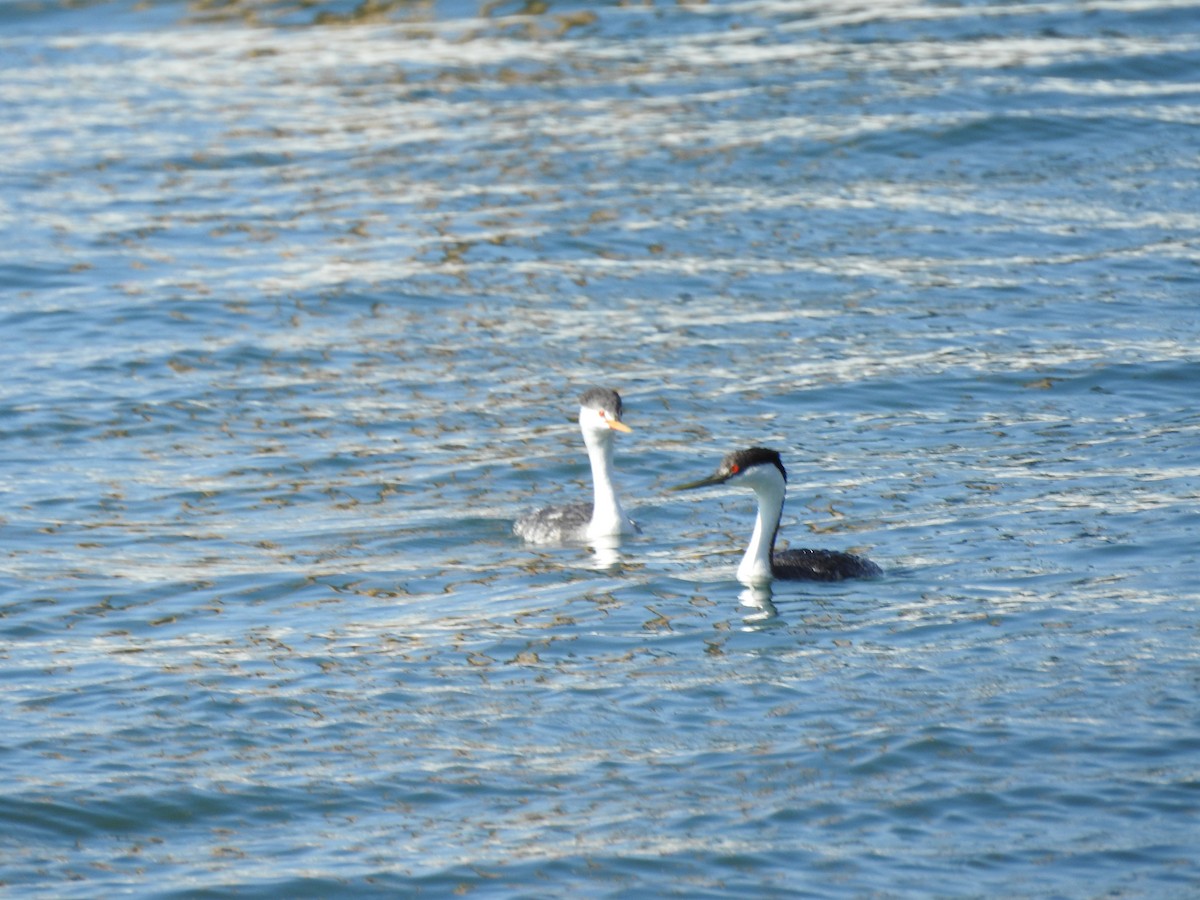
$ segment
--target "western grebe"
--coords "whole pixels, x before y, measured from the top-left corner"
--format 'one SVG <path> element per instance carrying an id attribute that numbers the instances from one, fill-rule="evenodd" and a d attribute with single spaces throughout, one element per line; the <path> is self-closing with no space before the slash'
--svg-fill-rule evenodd
<path id="1" fill-rule="evenodd" d="M 778 451 L 756 447 L 727 453 L 714 474 L 701 480 L 676 486 L 670 489 L 677 491 L 724 483 L 743 484 L 753 488 L 758 500 L 757 518 L 750 543 L 737 569 L 736 578 L 746 584 L 768 583 L 773 579 L 835 581 L 847 578 L 879 575 L 882 571 L 876 564 L 862 557 L 832 550 L 796 549 L 774 552 L 774 545 L 785 499 L 787 476 Z"/>
<path id="2" fill-rule="evenodd" d="M 637 525 L 626 516 L 618 499 L 613 478 L 613 447 L 615 432 L 632 432 L 631 428 L 621 421 L 622 403 L 620 396 L 613 390 L 595 387 L 588 390 L 580 397 L 579 424 L 588 451 L 594 489 L 594 502 L 545 507 L 522 516 L 513 524 L 514 533 L 532 543 L 549 543 L 599 538 L 637 532 Z"/>

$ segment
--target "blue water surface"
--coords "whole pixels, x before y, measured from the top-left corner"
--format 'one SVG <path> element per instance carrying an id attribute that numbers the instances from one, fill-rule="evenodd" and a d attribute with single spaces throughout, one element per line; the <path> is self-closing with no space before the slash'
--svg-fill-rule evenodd
<path id="1" fill-rule="evenodd" d="M 1200 415 L 1200 14 L 1173 0 L 857 4 L 783 0 L 695 3 L 4 3 L 0 4 L 0 321 L 5 363 L 0 395 L 0 887 L 15 897 L 649 896 L 730 897 L 1193 897 L 1198 895 Z M 746 590 L 732 577 L 752 524 L 753 498 L 732 488 L 673 495 L 665 487 L 708 474 L 728 449 L 777 447 L 790 473 L 781 542 L 865 553 L 886 569 L 877 580 Z M 580 389 L 597 382 L 621 391 L 631 427 L 615 453 L 623 498 L 644 531 L 617 548 L 524 546 L 510 527 L 529 506 L 587 498 L 590 478 L 574 418 Z"/>

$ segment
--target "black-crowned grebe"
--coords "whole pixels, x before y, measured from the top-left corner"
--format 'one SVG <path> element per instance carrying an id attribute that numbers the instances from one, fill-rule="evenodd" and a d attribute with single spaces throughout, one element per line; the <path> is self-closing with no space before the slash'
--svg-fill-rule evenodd
<path id="1" fill-rule="evenodd" d="M 675 491 L 726 483 L 745 485 L 753 488 L 758 500 L 757 518 L 750 543 L 737 569 L 736 578 L 746 584 L 769 583 L 772 579 L 834 581 L 855 577 L 867 577 L 881 574 L 881 568 L 866 558 L 843 552 L 819 549 L 793 549 L 775 552 L 774 545 L 785 499 L 787 476 L 778 451 L 756 447 L 727 453 L 714 474 L 701 480 L 672 487 Z"/>

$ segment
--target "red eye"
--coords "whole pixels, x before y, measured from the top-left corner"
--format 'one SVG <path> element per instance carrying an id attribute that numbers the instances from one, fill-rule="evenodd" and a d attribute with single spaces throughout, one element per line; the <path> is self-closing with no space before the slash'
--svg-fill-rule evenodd
<path id="1" fill-rule="evenodd" d="M 606 418 L 606 413 L 604 410 L 600 410 L 599 409 L 598 414 L 601 419 Z"/>
<path id="2" fill-rule="evenodd" d="M 731 474 L 738 474 L 740 471 L 740 465 L 734 464 L 730 467 Z"/>

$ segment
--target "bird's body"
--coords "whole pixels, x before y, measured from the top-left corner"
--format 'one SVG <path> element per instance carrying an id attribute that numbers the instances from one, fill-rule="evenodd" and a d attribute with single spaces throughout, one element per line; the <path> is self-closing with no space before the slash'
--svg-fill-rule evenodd
<path id="1" fill-rule="evenodd" d="M 592 518 L 593 508 L 591 504 L 581 503 L 564 505 L 549 506 L 524 514 L 514 524 L 513 533 L 531 543 L 541 544 L 575 540 L 586 540 L 588 528 Z"/>
<path id="2" fill-rule="evenodd" d="M 520 517 L 514 524 L 514 533 L 532 543 L 540 544 L 591 540 L 637 532 L 637 525 L 624 513 L 615 487 L 613 469 L 613 444 L 615 431 L 628 432 L 632 430 L 621 421 L 622 401 L 615 391 L 602 388 L 591 388 L 581 396 L 578 420 L 588 453 L 593 483 L 593 504 L 580 503 L 542 508 Z"/>
<path id="3" fill-rule="evenodd" d="M 798 549 L 775 552 L 774 547 L 786 494 L 786 472 L 777 451 L 757 447 L 726 454 L 714 475 L 673 489 L 680 490 L 730 482 L 744 484 L 754 489 L 758 502 L 756 521 L 749 544 L 736 572 L 738 580 L 747 584 L 764 584 L 776 579 L 794 580 L 836 581 L 848 578 L 881 575 L 881 569 L 873 562 L 857 555 L 838 551 L 818 549 Z"/>
<path id="4" fill-rule="evenodd" d="M 774 577 L 785 580 L 839 581 L 847 578 L 875 576 L 883 573 L 878 565 L 858 555 L 835 550 L 802 548 L 772 552 L 772 566 Z"/>

